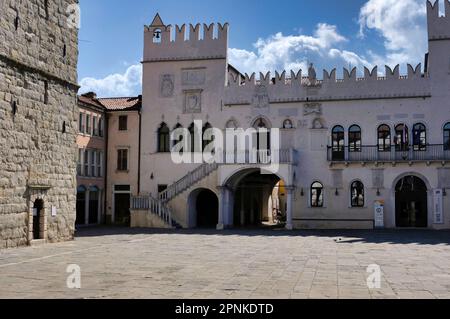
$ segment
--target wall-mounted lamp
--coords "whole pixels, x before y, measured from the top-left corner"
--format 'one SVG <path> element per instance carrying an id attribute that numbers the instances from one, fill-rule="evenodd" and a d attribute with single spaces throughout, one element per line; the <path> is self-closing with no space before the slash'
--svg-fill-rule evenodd
<path id="1" fill-rule="evenodd" d="M 339 192 L 337 187 L 336 189 L 335 194 L 335 196 L 339 196 Z"/>
<path id="2" fill-rule="evenodd" d="M 154 178 L 154 174 L 152 172 L 150 178 L 152 181 Z"/>

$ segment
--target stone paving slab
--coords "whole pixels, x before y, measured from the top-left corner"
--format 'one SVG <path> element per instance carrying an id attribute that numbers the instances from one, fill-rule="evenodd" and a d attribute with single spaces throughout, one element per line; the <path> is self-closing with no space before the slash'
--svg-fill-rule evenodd
<path id="1" fill-rule="evenodd" d="M 197 298 L 201 299 L 224 298 L 256 298 L 333 299 L 337 298 L 354 299 L 387 298 L 392 299 L 431 298 L 450 299 L 450 232 L 422 231 L 313 231 L 241 230 L 220 232 L 203 230 L 193 231 L 133 230 L 121 228 L 88 228 L 78 231 L 76 240 L 72 242 L 7 250 L 0 250 L 0 298 L 177 298 Z M 370 289 L 367 285 L 367 267 L 373 263 L 382 267 L 381 289 Z M 81 289 L 67 289 L 67 265 L 78 264 L 81 269 Z"/>

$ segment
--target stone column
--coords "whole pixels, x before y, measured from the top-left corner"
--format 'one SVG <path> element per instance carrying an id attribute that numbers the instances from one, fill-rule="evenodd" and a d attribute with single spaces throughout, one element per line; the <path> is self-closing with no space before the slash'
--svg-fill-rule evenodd
<path id="1" fill-rule="evenodd" d="M 286 221 L 286 229 L 289 230 L 293 230 L 293 197 L 295 189 L 294 187 L 290 186 L 288 187 L 286 187 L 287 199 L 286 198 L 287 202 Z"/>
<path id="2" fill-rule="evenodd" d="M 226 189 L 227 188 L 219 186 L 221 187 L 218 187 L 219 193 L 219 212 L 218 221 L 217 230 L 224 230 L 225 228 L 225 222 L 224 224 L 225 218 L 225 213 L 226 205 L 225 207 L 226 201 Z"/>

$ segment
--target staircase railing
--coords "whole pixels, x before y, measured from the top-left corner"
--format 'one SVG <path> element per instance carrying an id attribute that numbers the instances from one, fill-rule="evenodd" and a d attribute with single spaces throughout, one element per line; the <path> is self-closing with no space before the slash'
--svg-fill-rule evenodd
<path id="1" fill-rule="evenodd" d="M 219 164 L 215 163 L 210 164 L 206 163 L 200 166 L 194 170 L 190 172 L 182 178 L 170 186 L 165 190 L 159 194 L 159 199 L 164 202 L 167 202 L 174 198 L 181 193 L 209 175 L 213 172 L 219 168 Z"/>
<path id="2" fill-rule="evenodd" d="M 150 213 L 160 217 L 165 223 L 171 226 L 173 225 L 172 214 L 170 208 L 163 202 L 150 196 L 132 196 L 131 209 L 134 210 L 142 210 L 149 211 Z"/>

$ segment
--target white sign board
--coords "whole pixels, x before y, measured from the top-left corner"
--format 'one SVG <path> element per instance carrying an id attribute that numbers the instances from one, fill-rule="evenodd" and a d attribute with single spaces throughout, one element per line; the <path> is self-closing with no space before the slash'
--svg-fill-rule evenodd
<path id="1" fill-rule="evenodd" d="M 437 224 L 442 224 L 444 223 L 443 212 L 443 190 L 441 189 L 437 189 L 433 191 L 434 195 L 434 223 Z"/>
<path id="2" fill-rule="evenodd" d="M 375 228 L 384 228 L 384 203 L 380 201 L 376 201 L 374 205 L 374 214 Z"/>
<path id="3" fill-rule="evenodd" d="M 55 206 L 52 206 L 51 215 L 53 217 L 55 217 L 57 214 L 57 210 Z"/>

